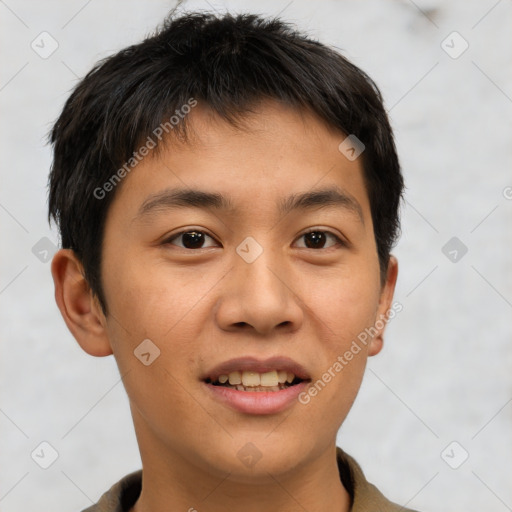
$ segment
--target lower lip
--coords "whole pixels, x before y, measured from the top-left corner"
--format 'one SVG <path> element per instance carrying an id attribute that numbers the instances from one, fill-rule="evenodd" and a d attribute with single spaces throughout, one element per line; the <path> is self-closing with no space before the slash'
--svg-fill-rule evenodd
<path id="1" fill-rule="evenodd" d="M 278 391 L 260 392 L 242 391 L 222 386 L 217 386 L 205 382 L 204 384 L 215 399 L 242 413 L 261 415 L 278 413 L 286 409 L 294 403 L 298 401 L 298 396 L 308 385 L 308 381 L 304 381 L 297 384 Z"/>

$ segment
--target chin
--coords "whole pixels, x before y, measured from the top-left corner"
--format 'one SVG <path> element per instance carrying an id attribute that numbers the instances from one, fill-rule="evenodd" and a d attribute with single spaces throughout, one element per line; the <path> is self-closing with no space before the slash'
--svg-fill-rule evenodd
<path id="1" fill-rule="evenodd" d="M 253 442 L 247 441 L 237 442 L 235 448 L 228 448 L 222 453 L 210 453 L 207 462 L 216 474 L 228 475 L 227 480 L 242 484 L 255 484 L 267 485 L 271 482 L 275 482 L 274 478 L 282 477 L 297 468 L 300 451 L 294 446 L 285 447 L 282 443 L 272 443 L 267 439 L 266 443 L 257 441 Z"/>

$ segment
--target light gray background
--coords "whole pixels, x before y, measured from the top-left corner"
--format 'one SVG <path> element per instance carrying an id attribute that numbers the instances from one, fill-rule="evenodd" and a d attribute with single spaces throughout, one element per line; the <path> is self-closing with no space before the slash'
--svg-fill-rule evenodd
<path id="1" fill-rule="evenodd" d="M 368 477 L 395 501 L 425 511 L 512 511 L 512 321 L 511 225 L 512 199 L 511 151 L 512 85 L 512 0 L 456 1 L 431 0 L 224 2 L 186 2 L 184 7 L 279 14 L 326 43 L 337 46 L 380 84 L 394 127 L 407 186 L 407 202 L 403 210 L 403 235 L 395 251 L 401 265 L 396 297 L 405 309 L 390 323 L 384 351 L 370 361 L 363 387 L 350 416 L 340 431 L 338 443 L 359 460 Z M 74 84 L 98 60 L 150 33 L 173 5 L 168 1 L 39 1 L 0 0 L 2 64 L 0 68 L 1 154 L 0 222 L 1 226 L 0 326 L 2 338 L 0 431 L 0 511 L 19 512 L 30 510 L 77 511 L 87 506 L 119 478 L 141 465 L 125 394 L 113 358 L 96 359 L 83 353 L 67 330 L 54 303 L 49 263 L 40 262 L 31 249 L 44 236 L 58 243 L 57 233 L 46 226 L 46 183 L 51 155 L 44 138 Z M 44 440 L 57 450 L 59 457 L 46 471 L 35 463 L 30 454 Z M 54 54 L 43 60 L 30 46 L 44 30 L 60 44 Z M 468 50 L 454 60 L 440 45 L 455 30 L 470 44 Z M 467 254 L 454 263 L 441 250 L 454 235 L 468 248 Z M 456 470 L 451 468 L 463 455 L 466 450 L 470 458 Z M 456 52 L 462 44 L 452 36 L 446 42 Z M 453 440 L 460 443 L 443 458 L 441 453 Z"/>

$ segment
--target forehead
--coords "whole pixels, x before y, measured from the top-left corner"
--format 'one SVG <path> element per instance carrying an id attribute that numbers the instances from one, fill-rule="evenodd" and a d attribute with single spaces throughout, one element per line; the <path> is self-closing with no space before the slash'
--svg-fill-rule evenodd
<path id="1" fill-rule="evenodd" d="M 220 193 L 227 198 L 231 211 L 257 204 L 261 207 L 273 205 L 275 209 L 283 210 L 283 198 L 305 193 L 309 190 L 335 188 L 354 200 L 360 207 L 362 217 L 369 215 L 369 206 L 364 182 L 361 158 L 350 161 L 337 148 L 347 135 L 329 126 L 314 114 L 272 101 L 259 103 L 234 126 L 199 103 L 187 117 L 187 142 L 179 141 L 174 137 L 169 138 L 160 150 L 145 157 L 124 180 L 113 203 L 122 203 L 134 215 L 154 198 L 172 188 L 198 190 Z"/>

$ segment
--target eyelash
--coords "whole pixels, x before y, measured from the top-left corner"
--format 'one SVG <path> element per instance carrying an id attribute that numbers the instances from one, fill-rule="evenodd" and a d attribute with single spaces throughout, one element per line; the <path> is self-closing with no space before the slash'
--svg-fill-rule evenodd
<path id="1" fill-rule="evenodd" d="M 304 247 L 303 248 L 317 251 L 320 250 L 328 250 L 337 245 L 345 247 L 347 244 L 339 237 L 329 230 L 312 228 L 307 231 L 301 234 L 298 238 L 299 239 L 311 233 L 323 233 L 329 235 L 335 239 L 336 244 L 330 247 L 317 249 L 310 248 Z M 174 240 L 185 234 L 193 232 L 203 234 L 215 240 L 215 238 L 206 232 L 202 230 L 188 229 L 172 235 L 169 239 L 164 240 L 163 245 L 176 245 L 171 243 Z M 177 246 L 187 251 L 197 251 L 201 249 L 206 249 L 203 247 L 196 249 L 191 249 L 183 247 Z M 206 247 L 207 249 L 211 247 Z"/>

